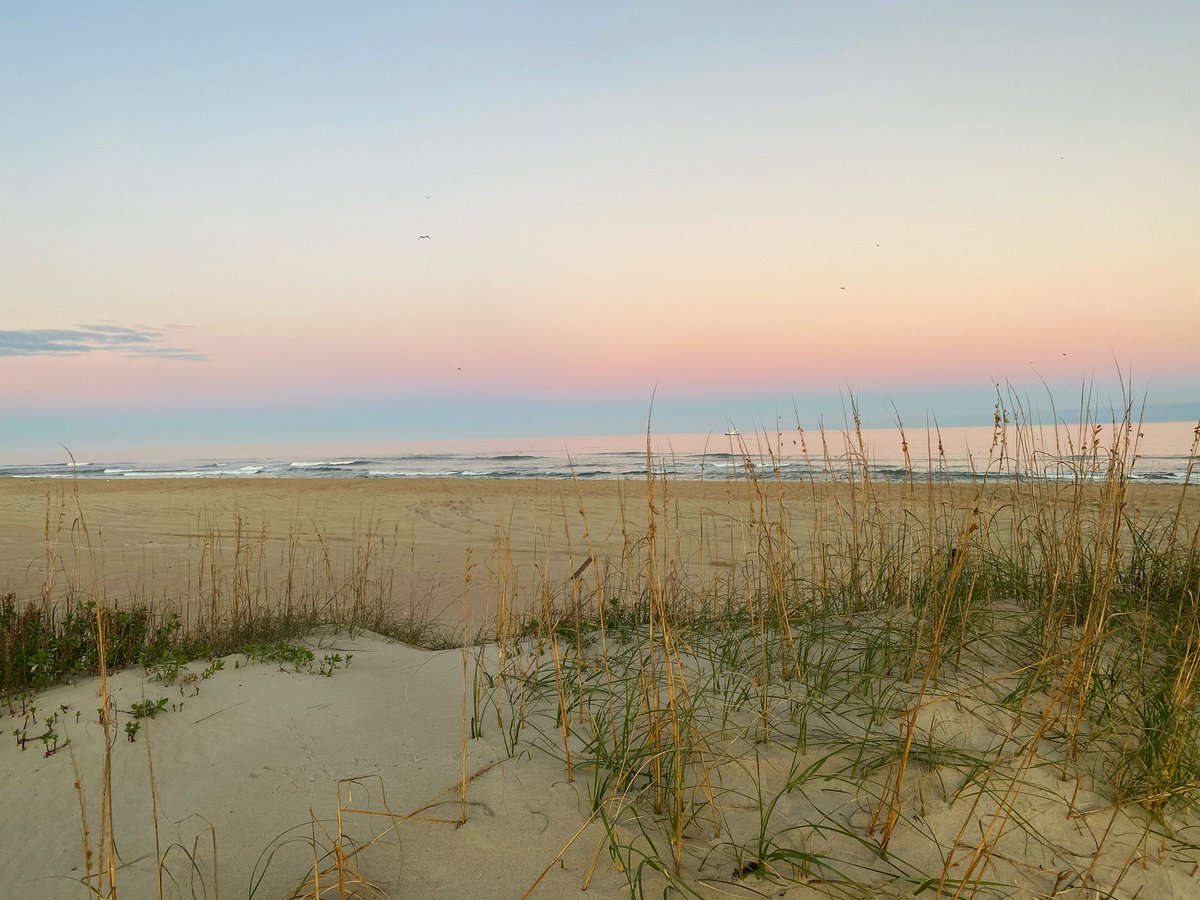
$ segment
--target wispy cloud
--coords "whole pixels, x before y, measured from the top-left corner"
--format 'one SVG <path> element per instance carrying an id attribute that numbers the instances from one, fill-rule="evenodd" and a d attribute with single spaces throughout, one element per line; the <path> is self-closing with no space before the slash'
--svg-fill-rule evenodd
<path id="1" fill-rule="evenodd" d="M 162 359 L 201 361 L 208 357 L 189 349 L 169 345 L 163 332 L 151 329 L 101 324 L 90 324 L 68 329 L 36 329 L 0 330 L 0 357 L 67 355 L 100 352 L 121 352 L 130 357 L 150 356 Z"/>

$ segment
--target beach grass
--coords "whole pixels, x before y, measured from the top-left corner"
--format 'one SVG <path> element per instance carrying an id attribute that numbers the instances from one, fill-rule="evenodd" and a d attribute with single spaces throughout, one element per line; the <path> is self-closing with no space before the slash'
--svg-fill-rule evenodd
<path id="1" fill-rule="evenodd" d="M 585 842 L 591 862 L 581 891 L 603 872 L 631 897 L 757 895 L 1004 897 L 1170 895 L 1200 864 L 1200 728 L 1196 676 L 1200 668 L 1200 528 L 1183 503 L 1155 517 L 1135 516 L 1128 500 L 1138 455 L 1139 422 L 1132 402 L 1100 422 L 1082 402 L 1075 425 L 1042 427 L 1011 396 L 997 401 L 993 438 L 968 483 L 947 483 L 935 428 L 925 433 L 926 459 L 912 463 L 905 427 L 896 423 L 908 470 L 902 486 L 876 484 L 853 404 L 844 431 L 789 435 L 818 464 L 801 494 L 783 488 L 783 434 L 742 437 L 735 503 L 698 545 L 730 547 L 702 578 L 682 562 L 670 464 L 647 451 L 647 477 L 623 493 L 621 552 L 603 555 L 591 544 L 583 492 L 576 492 L 581 539 L 566 530 L 574 574 L 564 581 L 519 576 L 508 531 L 464 561 L 463 621 L 456 627 L 391 594 L 403 547 L 373 522 L 338 550 L 313 522 L 318 541 L 284 541 L 286 579 L 270 583 L 265 574 L 266 540 L 238 518 L 232 529 L 198 528 L 205 561 L 187 597 L 140 597 L 109 604 L 96 554 L 77 552 L 88 539 L 78 495 L 48 496 L 44 595 L 0 600 L 1 694 L 14 717 L 32 692 L 59 681 L 100 674 L 131 664 L 168 678 L 173 666 L 239 651 L 264 656 L 319 628 L 364 629 L 424 647 L 458 647 L 463 655 L 463 769 L 455 815 L 391 814 L 385 833 L 415 820 L 464 821 L 469 815 L 466 743 L 492 741 L 515 766 L 534 754 L 555 760 L 583 800 L 579 826 L 528 886 L 533 895 L 564 852 Z M 351 842 L 339 790 L 337 824 L 307 823 L 314 861 L 292 896 L 371 896 L 371 854 L 382 838 Z M 111 802 L 98 829 L 83 827 L 90 895 L 116 896 Z M 792 527 L 796 503 L 817 526 L 799 538 Z M 467 593 L 486 598 L 482 623 L 465 613 Z M 102 712 L 108 754 L 118 729 Z"/>
<path id="2" fill-rule="evenodd" d="M 1200 719 L 1194 685 L 1199 651 L 1197 523 L 1176 512 L 1143 522 L 1127 514 L 1127 491 L 1137 458 L 1138 424 L 1129 405 L 1114 422 L 1085 422 L 1049 449 L 1027 421 L 998 403 L 993 444 L 973 482 L 948 496 L 934 465 L 909 479 L 902 504 L 877 497 L 858 429 L 841 434 L 840 472 L 824 456 L 829 479 L 811 485 L 822 526 L 806 545 L 791 540 L 770 435 L 747 458 L 746 563 L 703 585 L 681 579 L 670 555 L 670 471 L 647 478 L 644 521 L 629 559 L 540 602 L 539 616 L 495 628 L 505 647 L 494 657 L 479 653 L 474 725 L 485 734 L 490 716 L 511 754 L 528 745 L 562 759 L 566 779 L 582 777 L 607 855 L 636 897 L 668 892 L 697 897 L 755 882 L 815 886 L 830 895 L 1059 896 L 1068 890 L 1120 897 L 1124 882 L 1138 882 L 1151 856 L 1196 862 L 1193 834 L 1200 792 Z"/>

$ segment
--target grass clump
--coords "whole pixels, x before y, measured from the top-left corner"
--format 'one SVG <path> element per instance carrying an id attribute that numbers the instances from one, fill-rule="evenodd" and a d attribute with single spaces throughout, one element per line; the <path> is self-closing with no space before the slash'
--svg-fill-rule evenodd
<path id="1" fill-rule="evenodd" d="M 0 684 L 0 697 L 30 689 L 37 690 L 82 676 L 96 674 L 99 666 L 99 632 L 105 635 L 106 662 L 113 670 L 130 666 L 167 667 L 205 655 L 206 643 L 182 635 L 179 615 L 157 616 L 146 605 L 123 610 L 99 606 L 93 601 L 72 601 L 69 597 L 57 603 L 18 606 L 15 593 L 0 597 L 0 658 L 3 662 Z"/>
<path id="2" fill-rule="evenodd" d="M 170 686 L 178 680 L 187 663 L 201 659 L 210 659 L 209 675 L 224 665 L 216 658 L 240 651 L 249 660 L 290 664 L 296 671 L 311 671 L 315 665 L 323 675 L 348 663 L 336 655 L 317 660 L 309 648 L 288 642 L 325 626 L 361 627 L 361 622 L 300 616 L 275 616 L 242 623 L 238 628 L 185 634 L 179 614 L 159 615 L 147 605 L 123 610 L 97 606 L 94 601 L 71 603 L 66 601 L 44 608 L 33 605 L 18 607 L 15 595 L 0 596 L 0 659 L 3 663 L 0 700 L 99 673 L 100 658 L 98 633 L 104 635 L 105 663 L 109 672 L 130 667 L 142 667 L 155 679 Z M 434 626 L 422 623 L 417 627 L 435 644 L 449 641 Z M 385 631 L 412 636 L 399 622 Z"/>

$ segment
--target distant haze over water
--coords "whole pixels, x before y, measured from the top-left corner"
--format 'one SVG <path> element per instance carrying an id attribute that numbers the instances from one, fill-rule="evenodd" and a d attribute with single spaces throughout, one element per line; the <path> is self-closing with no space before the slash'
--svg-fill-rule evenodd
<path id="1" fill-rule="evenodd" d="M 144 478 L 473 478 L 616 479 L 646 476 L 646 436 L 627 435 L 380 443 L 374 442 L 356 452 L 344 452 L 355 445 L 209 448 L 209 452 L 165 451 L 156 457 L 146 454 L 71 461 L 48 461 L 32 465 L 0 465 L 0 477 L 26 477 L 131 479 Z M 1037 444 L 1036 475 L 1069 479 L 1078 469 L 1099 476 L 1113 441 L 1113 425 L 1103 425 L 1094 435 L 1100 452 L 1091 449 L 1094 433 L 1079 426 L 1059 426 L 1057 437 L 1052 427 L 1008 428 L 1006 449 L 994 444 L 992 427 L 905 430 L 910 462 L 906 467 L 899 429 L 866 429 L 861 432 L 871 476 L 887 481 L 932 475 L 940 480 L 961 481 L 984 474 L 1004 478 L 1030 474 L 1031 441 Z M 653 469 L 684 479 L 742 478 L 751 473 L 790 480 L 843 478 L 858 465 L 857 439 L 852 433 L 828 431 L 650 435 Z M 1131 477 L 1148 482 L 1183 483 L 1188 476 L 1196 430 L 1195 422 L 1143 423 Z"/>

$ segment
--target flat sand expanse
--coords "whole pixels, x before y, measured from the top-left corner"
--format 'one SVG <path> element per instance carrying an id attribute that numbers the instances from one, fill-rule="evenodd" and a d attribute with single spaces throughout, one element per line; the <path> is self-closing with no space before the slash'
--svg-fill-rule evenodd
<path id="1" fill-rule="evenodd" d="M 211 595 L 214 580 L 225 598 L 239 592 L 266 603 L 282 602 L 289 573 L 296 592 L 304 586 L 339 588 L 361 571 L 364 583 L 380 586 L 394 603 L 425 607 L 445 622 L 461 622 L 464 574 L 470 552 L 473 585 L 468 595 L 472 619 L 480 619 L 492 601 L 485 585 L 497 581 L 506 555 L 528 601 L 545 578 L 551 589 L 560 588 L 590 553 L 608 574 L 621 566 L 623 548 L 643 536 L 648 516 L 645 482 L 470 479 L 403 480 L 331 479 L 46 480 L 0 479 L 0 594 L 15 592 L 21 600 L 37 599 L 48 584 L 56 597 L 69 587 L 91 597 L 95 588 L 109 603 Z M 802 549 L 816 532 L 836 534 L 844 512 L 861 499 L 845 485 L 729 481 L 673 482 L 665 486 L 670 515 L 657 520 L 657 535 L 686 573 L 704 578 L 754 557 L 763 496 L 773 510 L 781 496 L 791 538 Z M 886 517 L 934 518 L 952 530 L 979 491 L 969 485 L 935 486 L 872 484 L 872 498 Z M 1129 513 L 1144 521 L 1171 515 L 1181 502 L 1189 522 L 1200 521 L 1200 493 L 1169 485 L 1132 485 L 1129 492 Z M 983 506 L 1004 512 L 1011 485 L 985 489 Z M 497 553 L 497 535 L 505 536 L 504 554 Z"/>

